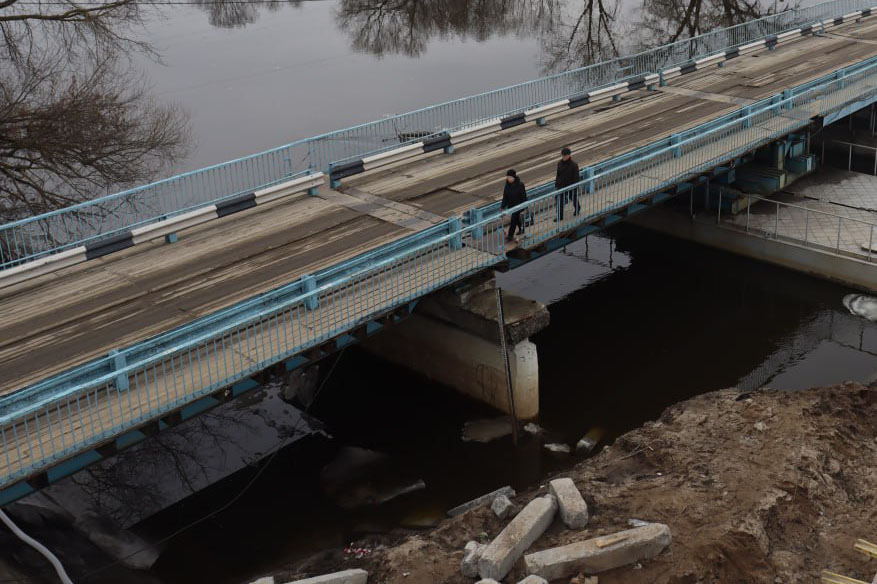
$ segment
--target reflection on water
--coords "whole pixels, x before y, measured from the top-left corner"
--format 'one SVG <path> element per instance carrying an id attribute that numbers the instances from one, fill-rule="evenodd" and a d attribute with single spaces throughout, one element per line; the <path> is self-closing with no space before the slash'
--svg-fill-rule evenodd
<path id="1" fill-rule="evenodd" d="M 259 18 L 261 9 L 271 12 L 277 12 L 287 5 L 296 7 L 300 6 L 303 0 L 287 0 L 283 1 L 273 0 L 194 0 L 193 4 L 207 13 L 209 25 L 223 28 L 234 28 L 243 27 L 254 23 Z"/>
<path id="2" fill-rule="evenodd" d="M 470 40 L 482 42 L 494 37 L 537 38 L 542 46 L 542 62 L 546 73 L 562 71 L 701 34 L 717 28 L 730 26 L 800 5 L 796 2 L 765 0 L 646 0 L 639 4 L 618 0 L 338 0 L 334 12 L 335 23 L 339 31 L 347 35 L 353 51 L 369 53 L 378 57 L 395 54 L 416 58 L 425 54 L 432 40 L 455 43 Z M 299 7 L 303 0 L 196 0 L 195 5 L 207 12 L 210 25 L 225 28 L 243 27 L 255 23 L 261 10 L 278 11 L 286 5 Z"/>
<path id="3" fill-rule="evenodd" d="M 354 50 L 367 52 L 380 56 L 390 53 L 416 57 L 424 53 L 430 40 L 434 38 L 450 41 L 463 41 L 470 39 L 481 42 L 495 36 L 541 36 L 558 25 L 560 0 L 340 0 L 336 15 L 339 28 L 349 36 Z"/>

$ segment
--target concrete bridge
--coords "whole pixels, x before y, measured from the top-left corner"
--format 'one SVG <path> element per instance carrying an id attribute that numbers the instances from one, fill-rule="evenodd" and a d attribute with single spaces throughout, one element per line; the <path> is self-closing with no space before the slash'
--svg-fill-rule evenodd
<path id="1" fill-rule="evenodd" d="M 809 132 L 877 101 L 877 12 L 872 17 L 870 2 L 840 0 L 805 9 L 790 11 L 643 53 L 317 137 L 0 227 L 0 489 L 0 504 L 8 503 L 165 428 L 257 386 L 264 371 L 299 368 L 406 317 L 421 299 L 446 288 L 433 312 L 480 312 L 467 303 L 485 292 L 483 273 L 513 267 L 709 180 L 724 177 L 766 148 L 792 165 L 809 165 Z M 510 212 L 497 209 L 506 169 L 513 167 L 529 187 L 527 231 L 517 244 L 507 245 L 502 234 Z M 509 336 L 515 391 L 525 403 L 534 383 L 535 354 L 527 339 Z M 582 169 L 580 182 L 560 192 L 553 191 L 554 166 L 562 146 L 569 146 Z M 383 334 L 372 347 L 391 356 L 416 343 L 444 337 L 423 324 L 401 345 Z M 492 380 L 470 378 L 468 391 L 504 410 L 509 406 Z M 583 207 L 576 217 L 569 203 L 563 221 L 557 221 L 557 203 L 566 193 L 579 193 Z M 451 349 L 434 345 L 435 360 L 409 364 L 445 371 L 440 361 Z M 480 337 L 477 324 L 461 332 L 463 341 Z M 519 416 L 536 415 L 531 404 Z"/>

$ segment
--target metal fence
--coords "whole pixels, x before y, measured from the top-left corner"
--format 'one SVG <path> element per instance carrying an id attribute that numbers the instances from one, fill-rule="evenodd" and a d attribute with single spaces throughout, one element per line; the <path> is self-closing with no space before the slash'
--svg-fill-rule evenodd
<path id="1" fill-rule="evenodd" d="M 726 218 L 723 223 L 719 217 L 720 225 L 729 226 L 770 239 L 786 241 L 818 250 L 872 262 L 877 261 L 874 253 L 876 224 L 864 220 L 843 216 L 838 214 L 781 201 L 750 196 L 759 202 L 756 212 L 752 212 L 751 205 L 747 206 L 745 221 L 742 217 Z"/>
<path id="2" fill-rule="evenodd" d="M 520 84 L 460 99 L 291 143 L 268 151 L 176 176 L 147 185 L 0 226 L 0 270 L 96 240 L 113 236 L 126 229 L 252 191 L 307 171 L 328 170 L 329 164 L 386 150 L 445 131 L 454 131 L 577 95 L 623 79 L 650 73 L 801 26 L 844 15 L 869 7 L 872 0 L 836 0 L 811 7 L 791 10 L 628 56 L 618 58 Z"/>

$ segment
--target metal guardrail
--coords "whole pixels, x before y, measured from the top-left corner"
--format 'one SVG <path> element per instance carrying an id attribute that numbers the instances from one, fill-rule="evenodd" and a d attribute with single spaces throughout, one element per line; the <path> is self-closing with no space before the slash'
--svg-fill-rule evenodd
<path id="1" fill-rule="evenodd" d="M 667 140 L 631 152 L 586 171 L 587 179 L 563 190 L 544 192 L 516 208 L 472 219 L 466 226 L 457 218 L 273 292 L 258 297 L 4 397 L 0 401 L 0 486 L 7 485 L 134 427 L 238 381 L 274 363 L 343 334 L 398 306 L 506 259 L 503 227 L 511 212 L 527 212 L 529 219 L 522 245 L 531 247 L 591 222 L 691 178 L 809 124 L 813 116 L 822 115 L 875 92 L 877 62 L 877 57 L 742 109 Z M 575 217 L 567 198 L 581 197 L 582 212 Z M 558 203 L 567 205 L 567 218 L 556 223 Z"/>
<path id="2" fill-rule="evenodd" d="M 877 262 L 877 254 L 873 254 L 876 243 L 875 232 L 877 224 L 795 204 L 748 195 L 763 204 L 773 205 L 775 212 L 770 218 L 760 213 L 753 221 L 750 205 L 747 205 L 746 220 L 743 225 L 733 221 L 722 222 L 719 214 L 718 223 L 723 226 L 731 226 L 749 233 L 776 240 L 790 241 L 800 245 L 841 256 L 852 257 L 869 262 Z M 721 190 L 719 204 L 721 206 Z"/>
<path id="3" fill-rule="evenodd" d="M 34 217 L 22 219 L 0 227 L 0 270 L 96 240 L 111 237 L 129 228 L 246 193 L 290 178 L 305 171 L 328 170 L 331 163 L 379 152 L 444 132 L 463 129 L 494 119 L 564 99 L 631 77 L 652 73 L 808 24 L 845 15 L 870 6 L 872 0 L 835 0 L 810 7 L 791 10 L 649 50 L 497 90 L 447 102 L 411 112 L 302 140 L 260 153 L 187 173 Z"/>

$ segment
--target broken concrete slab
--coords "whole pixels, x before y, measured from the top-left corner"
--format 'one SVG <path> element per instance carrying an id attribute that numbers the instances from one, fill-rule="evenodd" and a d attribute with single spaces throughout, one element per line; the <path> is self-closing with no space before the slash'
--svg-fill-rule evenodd
<path id="1" fill-rule="evenodd" d="M 506 519 L 513 511 L 513 505 L 509 498 L 503 494 L 494 499 L 491 505 L 491 509 L 498 518 L 502 520 Z"/>
<path id="2" fill-rule="evenodd" d="M 504 495 L 508 497 L 514 497 L 516 494 L 513 488 L 509 486 L 505 486 L 501 488 L 455 507 L 447 512 L 448 516 L 453 517 L 486 504 L 490 504 L 497 496 Z"/>
<path id="3" fill-rule="evenodd" d="M 534 575 L 530 575 L 523 579 L 519 581 L 518 584 L 549 584 L 544 578 Z"/>
<path id="4" fill-rule="evenodd" d="M 549 487 L 551 494 L 555 496 L 558 502 L 559 510 L 561 518 L 565 525 L 571 529 L 582 529 L 588 524 L 588 510 L 587 505 L 580 492 L 571 478 L 559 478 L 549 482 Z"/>
<path id="5" fill-rule="evenodd" d="M 461 572 L 465 577 L 474 578 L 478 576 L 478 561 L 482 555 L 488 544 L 480 544 L 474 541 L 469 541 L 465 547 L 465 551 L 464 556 L 461 562 Z"/>
<path id="6" fill-rule="evenodd" d="M 515 563 L 532 543 L 541 536 L 552 522 L 557 509 L 557 503 L 554 497 L 549 495 L 534 499 L 513 519 L 487 547 L 478 563 L 479 573 L 482 578 L 492 578 L 500 580 L 506 576 Z"/>
<path id="7" fill-rule="evenodd" d="M 334 573 L 287 583 L 290 584 L 367 584 L 368 573 L 365 570 L 359 569 L 352 569 Z"/>
<path id="8" fill-rule="evenodd" d="M 654 523 L 645 526 L 529 554 L 525 558 L 528 573 L 538 575 L 550 580 L 570 577 L 579 573 L 594 574 L 626 565 L 656 556 L 671 543 L 671 535 L 669 527 L 663 524 Z"/>
<path id="9" fill-rule="evenodd" d="M 250 583 L 251 584 L 275 584 L 275 580 L 273 576 L 268 576 L 270 577 L 263 577 L 256 580 Z"/>

